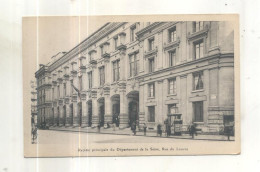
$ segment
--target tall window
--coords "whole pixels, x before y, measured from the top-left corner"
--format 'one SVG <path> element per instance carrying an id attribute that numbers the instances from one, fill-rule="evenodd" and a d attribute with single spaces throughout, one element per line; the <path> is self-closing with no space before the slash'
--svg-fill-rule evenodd
<path id="1" fill-rule="evenodd" d="M 133 41 L 135 41 L 135 40 L 136 26 L 132 26 L 134 27 L 131 27 L 130 34 L 130 39 L 131 43 Z"/>
<path id="2" fill-rule="evenodd" d="M 150 83 L 149 85 L 148 83 L 148 96 L 151 97 L 155 97 L 155 87 L 154 83 Z"/>
<path id="3" fill-rule="evenodd" d="M 148 114 L 149 112 L 148 118 L 148 122 L 155 122 L 155 107 L 153 106 L 148 106 Z"/>
<path id="4" fill-rule="evenodd" d="M 168 94 L 172 95 L 170 94 L 176 94 L 176 78 L 171 78 L 173 79 L 169 79 L 168 82 L 169 86 L 168 84 Z"/>
<path id="5" fill-rule="evenodd" d="M 102 46 L 100 47 L 101 55 L 105 54 L 104 53 L 104 46 Z"/>
<path id="6" fill-rule="evenodd" d="M 195 59 L 199 59 L 203 57 L 204 55 L 204 47 L 203 40 L 201 40 L 199 41 L 194 43 L 194 51 Z"/>
<path id="7" fill-rule="evenodd" d="M 194 118 L 194 122 L 203 122 L 203 101 L 199 101 L 197 102 L 193 102 L 193 106 Z"/>
<path id="8" fill-rule="evenodd" d="M 194 86 L 193 89 L 195 90 L 199 90 L 203 89 L 203 72 L 202 71 L 200 72 L 194 73 L 193 76 L 193 82 Z"/>
<path id="9" fill-rule="evenodd" d="M 100 86 L 103 86 L 105 82 L 105 72 L 104 74 L 105 70 L 104 72 L 104 66 L 100 67 L 99 70 L 100 82 Z"/>
<path id="10" fill-rule="evenodd" d="M 139 65 L 139 54 L 137 53 L 135 53 L 129 56 L 130 73 L 130 77 L 132 77 L 138 75 Z"/>
<path id="11" fill-rule="evenodd" d="M 63 87 L 64 91 L 64 98 L 67 94 L 67 89 L 66 91 L 67 87 L 66 89 L 66 83 L 64 83 L 64 89 Z"/>
<path id="12" fill-rule="evenodd" d="M 154 58 L 151 58 L 148 60 L 149 64 L 149 72 L 154 72 Z"/>
<path id="13" fill-rule="evenodd" d="M 172 51 L 170 51 L 169 54 L 169 67 L 174 66 L 176 63 L 176 50 Z"/>
<path id="14" fill-rule="evenodd" d="M 117 60 L 113 62 L 113 81 L 118 81 L 120 78 L 120 60 Z"/>
<path id="15" fill-rule="evenodd" d="M 60 86 L 58 84 L 57 89 L 57 97 L 59 100 L 60 96 Z"/>
<path id="16" fill-rule="evenodd" d="M 114 40 L 114 48 L 116 51 L 118 44 L 118 37 L 115 37 Z"/>
<path id="17" fill-rule="evenodd" d="M 74 89 L 72 85 L 73 85 L 73 78 L 71 81 L 71 90 L 70 94 L 72 95 L 74 91 L 73 92 Z"/>
<path id="18" fill-rule="evenodd" d="M 81 91 L 83 88 L 82 76 L 80 76 L 79 79 L 79 90 Z"/>
<path id="19" fill-rule="evenodd" d="M 54 88 L 52 88 L 52 99 L 53 101 L 55 97 L 54 96 Z"/>
<path id="20" fill-rule="evenodd" d="M 82 59 L 81 57 L 79 60 L 79 65 L 80 67 L 83 66 Z"/>
<path id="21" fill-rule="evenodd" d="M 93 88 L 92 87 L 92 71 L 90 72 L 88 72 L 88 77 L 89 85 L 89 89 Z"/>
<path id="22" fill-rule="evenodd" d="M 154 49 L 154 38 L 148 40 L 149 46 L 149 51 Z"/>
<path id="23" fill-rule="evenodd" d="M 197 31 L 203 30 L 204 27 L 204 23 L 201 21 L 197 21 L 199 22 L 193 22 L 193 32 L 199 32 Z"/>
<path id="24" fill-rule="evenodd" d="M 177 40 L 176 29 L 176 27 L 175 27 L 169 30 L 169 42 L 173 42 Z"/>

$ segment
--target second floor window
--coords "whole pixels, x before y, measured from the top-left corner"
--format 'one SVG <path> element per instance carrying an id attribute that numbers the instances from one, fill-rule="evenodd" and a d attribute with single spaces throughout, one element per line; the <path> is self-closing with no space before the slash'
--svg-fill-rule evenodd
<path id="1" fill-rule="evenodd" d="M 154 38 L 148 40 L 149 45 L 148 49 L 149 47 L 149 51 L 150 51 L 154 49 Z"/>
<path id="2" fill-rule="evenodd" d="M 101 67 L 100 66 L 99 71 L 100 85 L 101 86 L 103 86 L 105 83 L 105 74 L 104 67 L 105 66 Z"/>
<path id="3" fill-rule="evenodd" d="M 193 76 L 193 85 L 194 83 L 193 89 L 195 90 L 199 90 L 203 89 L 203 72 L 202 71 L 200 72 L 194 73 Z"/>
<path id="4" fill-rule="evenodd" d="M 203 30 L 204 26 L 203 24 L 205 24 L 201 21 L 197 21 L 199 22 L 193 22 L 193 32 L 197 32 L 201 30 Z"/>
<path id="5" fill-rule="evenodd" d="M 57 98 L 60 98 L 60 86 L 57 86 Z"/>
<path id="6" fill-rule="evenodd" d="M 173 42 L 177 40 L 177 34 L 176 36 L 177 31 L 176 33 L 176 27 L 175 27 L 169 30 L 169 42 Z"/>
<path id="7" fill-rule="evenodd" d="M 138 67 L 139 63 L 139 58 L 138 53 L 136 53 L 129 56 L 130 73 L 130 77 L 136 76 L 138 74 L 139 66 Z"/>
<path id="8" fill-rule="evenodd" d="M 66 88 L 66 83 L 64 83 L 64 89 L 63 87 L 64 91 L 64 98 L 67 94 L 66 90 L 67 92 Z"/>
<path id="9" fill-rule="evenodd" d="M 176 63 L 176 50 L 172 51 L 170 51 L 169 54 L 169 67 L 174 66 Z"/>
<path id="10" fill-rule="evenodd" d="M 131 27 L 130 34 L 130 39 L 131 43 L 133 41 L 135 41 L 135 40 L 136 26 L 132 26 L 134 27 Z"/>
<path id="11" fill-rule="evenodd" d="M 176 78 L 171 78 L 173 79 L 169 79 L 168 92 L 170 95 L 175 94 L 176 94 Z"/>
<path id="12" fill-rule="evenodd" d="M 89 85 L 89 89 L 93 88 L 92 87 L 92 71 L 88 73 L 88 77 Z"/>
<path id="13" fill-rule="evenodd" d="M 113 81 L 118 81 L 120 78 L 120 60 L 117 60 L 113 62 Z"/>
<path id="14" fill-rule="evenodd" d="M 82 76 L 80 76 L 79 79 L 79 90 L 81 91 L 83 88 Z"/>
<path id="15" fill-rule="evenodd" d="M 104 53 L 104 46 L 102 46 L 100 47 L 101 55 L 105 54 Z"/>
<path id="16" fill-rule="evenodd" d="M 116 51 L 118 44 L 118 37 L 115 37 L 114 40 L 114 48 Z"/>
<path id="17" fill-rule="evenodd" d="M 148 66 L 149 64 L 149 72 L 154 72 L 154 58 L 151 58 L 147 61 L 149 62 Z"/>
<path id="18" fill-rule="evenodd" d="M 203 57 L 204 55 L 204 44 L 202 39 L 201 41 L 195 42 L 194 45 L 194 53 L 195 59 L 199 59 Z"/>
<path id="19" fill-rule="evenodd" d="M 148 96 L 151 97 L 155 97 L 155 87 L 154 83 L 150 83 L 152 84 L 148 84 Z"/>

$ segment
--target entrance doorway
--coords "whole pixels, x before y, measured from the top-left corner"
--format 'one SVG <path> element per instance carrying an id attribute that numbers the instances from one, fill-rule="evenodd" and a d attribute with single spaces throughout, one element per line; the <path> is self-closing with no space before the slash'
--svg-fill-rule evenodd
<path id="1" fill-rule="evenodd" d="M 71 104 L 70 107 L 70 113 L 71 125 L 73 125 L 73 104 Z"/>
<path id="2" fill-rule="evenodd" d="M 99 105 L 99 123 L 100 127 L 103 127 L 104 125 L 104 117 L 105 109 L 104 98 L 100 98 L 98 101 Z"/>
<path id="3" fill-rule="evenodd" d="M 82 122 L 82 102 L 79 102 L 78 105 L 78 113 L 79 117 L 78 115 L 79 119 L 79 125 L 81 128 Z"/>
<path id="4" fill-rule="evenodd" d="M 57 126 L 59 126 L 60 117 L 60 113 L 59 106 L 57 108 L 58 118 L 57 122 Z"/>
<path id="5" fill-rule="evenodd" d="M 88 107 L 87 105 L 88 109 L 88 126 L 91 126 L 92 124 L 92 101 L 88 101 L 87 103 Z"/>
<path id="6" fill-rule="evenodd" d="M 114 125 L 115 123 L 118 128 L 119 126 L 119 122 L 120 106 L 120 95 L 116 94 L 118 95 L 115 95 L 111 97 L 112 105 L 112 122 Z"/>
<path id="7" fill-rule="evenodd" d="M 138 124 L 139 126 L 139 92 L 136 91 L 132 91 L 134 92 L 130 92 L 127 96 L 129 104 L 128 102 L 128 109 L 129 121 L 129 125 L 132 126 L 133 122 L 135 122 L 137 126 Z"/>
<path id="8" fill-rule="evenodd" d="M 66 119 L 66 105 L 64 105 L 63 108 L 63 124 L 65 127 Z"/>

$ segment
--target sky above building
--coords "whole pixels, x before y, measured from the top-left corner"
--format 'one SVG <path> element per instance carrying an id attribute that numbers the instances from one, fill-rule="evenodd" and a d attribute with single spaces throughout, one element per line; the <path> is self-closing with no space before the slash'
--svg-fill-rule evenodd
<path id="1" fill-rule="evenodd" d="M 91 34 L 104 25 L 107 22 L 96 20 L 95 18 L 87 17 L 80 17 L 77 16 L 73 17 L 27 17 L 23 19 L 23 58 L 27 58 L 25 61 L 29 60 L 31 68 L 28 72 L 33 80 L 34 74 L 39 67 L 39 64 L 43 64 L 45 65 L 51 61 L 52 56 L 53 56 L 60 52 L 67 52 L 77 45 L 81 42 Z"/>

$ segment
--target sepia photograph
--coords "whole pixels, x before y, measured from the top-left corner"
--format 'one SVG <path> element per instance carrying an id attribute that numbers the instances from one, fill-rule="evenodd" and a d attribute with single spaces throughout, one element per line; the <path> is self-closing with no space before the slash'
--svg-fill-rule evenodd
<path id="1" fill-rule="evenodd" d="M 148 15 L 146 16 L 121 16 L 39 17 L 23 17 L 23 74 L 24 128 L 24 157 L 104 156 L 176 155 L 236 154 L 240 154 L 240 144 L 239 45 L 239 15 Z"/>

